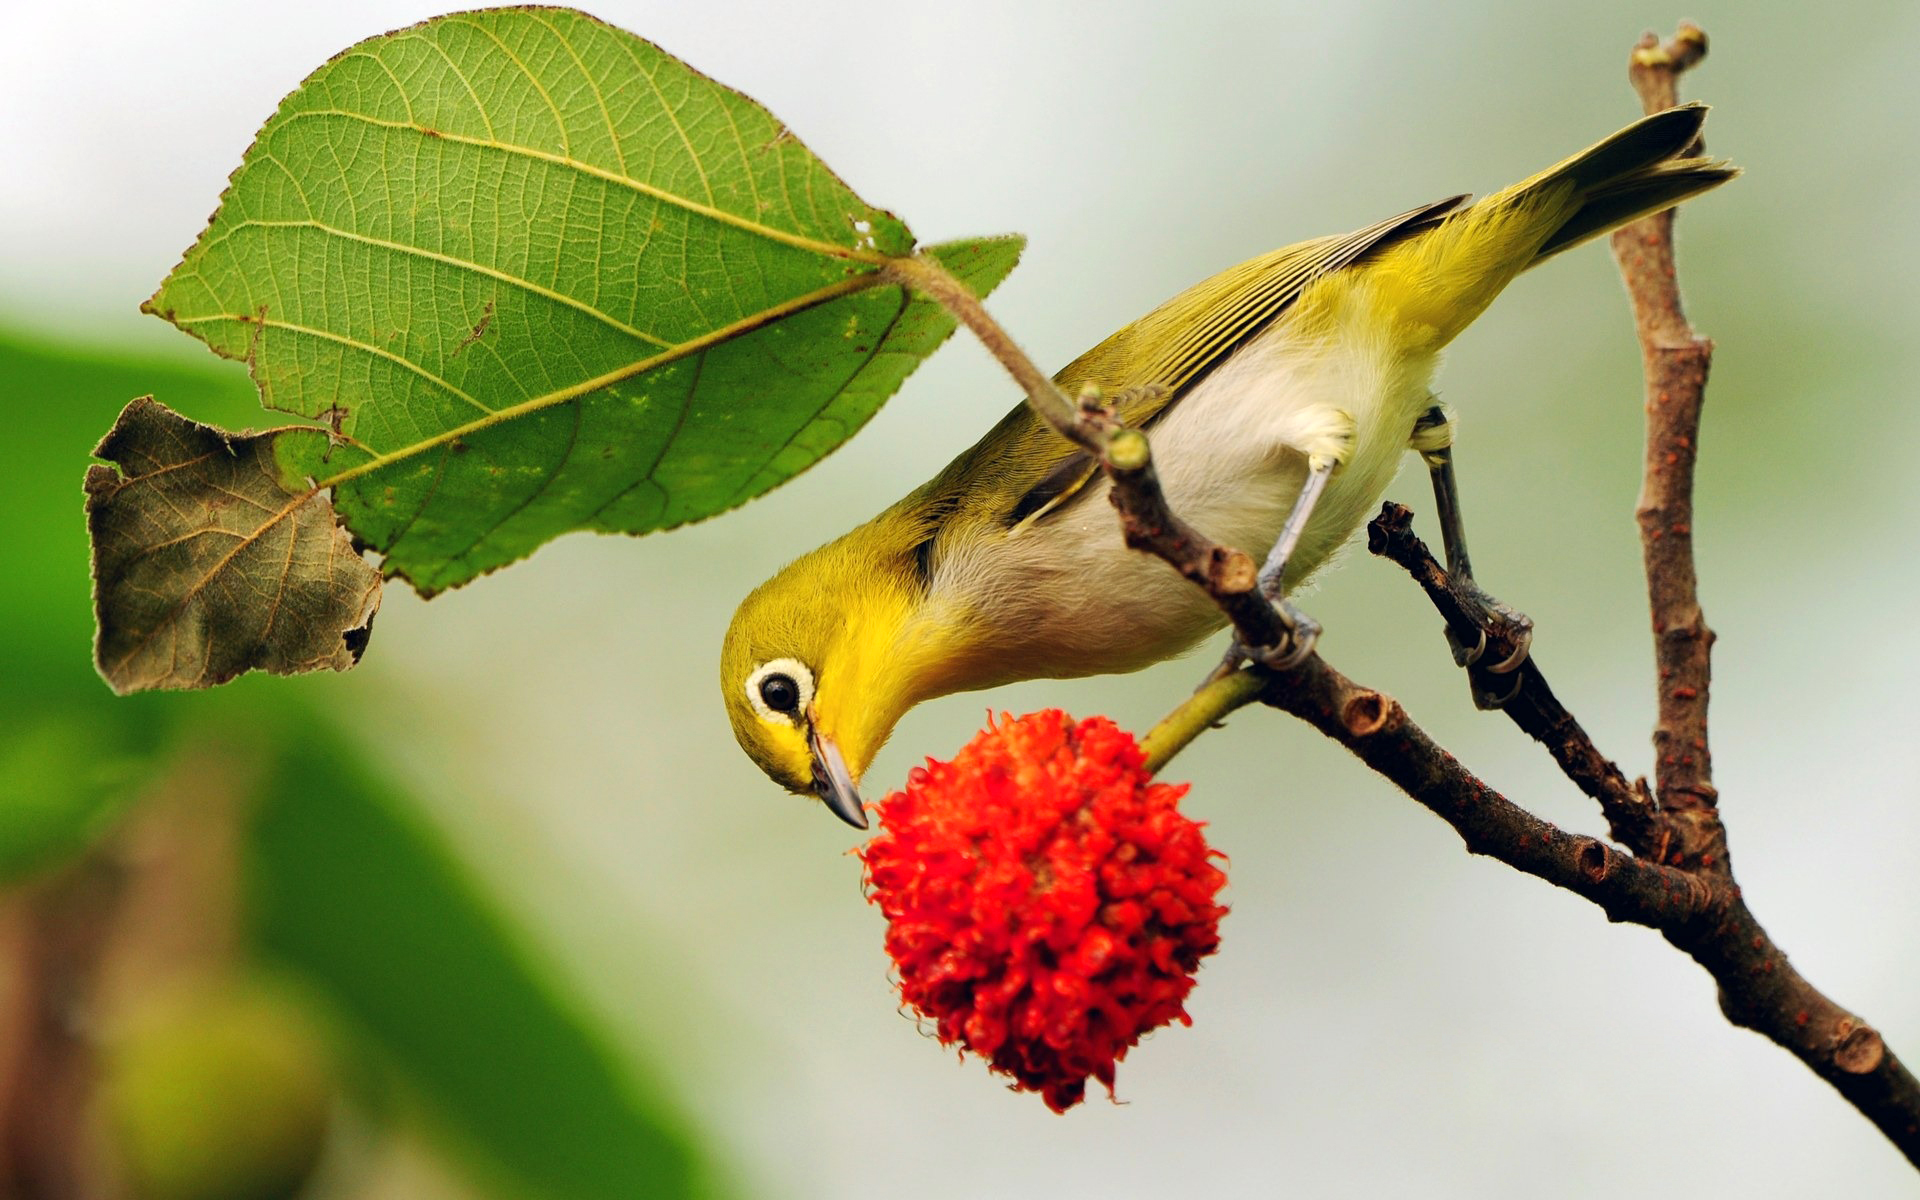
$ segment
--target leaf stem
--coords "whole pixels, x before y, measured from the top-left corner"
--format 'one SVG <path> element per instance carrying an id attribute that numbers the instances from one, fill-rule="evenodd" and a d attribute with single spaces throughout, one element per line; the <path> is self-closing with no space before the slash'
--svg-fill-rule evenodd
<path id="1" fill-rule="evenodd" d="M 879 274 L 921 293 L 941 305 L 970 330 L 1022 388 L 1030 408 L 1061 435 L 1099 457 L 1104 457 L 1106 439 L 1077 419 L 1079 407 L 1024 351 L 989 313 L 976 295 L 940 264 L 924 255 L 891 259 Z"/>
<path id="2" fill-rule="evenodd" d="M 1267 681 L 1267 672 L 1246 667 L 1208 683 L 1166 715 L 1142 740 L 1141 744 L 1146 753 L 1148 771 L 1156 773 L 1198 736 L 1233 711 L 1258 699 Z"/>

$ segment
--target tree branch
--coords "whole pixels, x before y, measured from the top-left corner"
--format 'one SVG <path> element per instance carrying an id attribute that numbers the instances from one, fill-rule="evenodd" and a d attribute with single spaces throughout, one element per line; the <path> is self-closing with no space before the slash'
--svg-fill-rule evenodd
<path id="1" fill-rule="evenodd" d="M 1548 747 L 1566 774 L 1600 802 L 1614 835 L 1641 857 L 1610 859 L 1597 841 L 1579 849 L 1595 865 L 1634 862 L 1630 873 L 1653 869 L 1665 886 L 1702 898 L 1697 911 L 1634 908 L 1602 890 L 1567 881 L 1565 863 L 1543 858 L 1535 839 L 1567 837 L 1500 803 L 1483 802 L 1453 773 L 1454 763 L 1408 724 L 1391 750 L 1357 745 L 1352 724 L 1334 724 L 1325 703 L 1308 704 L 1315 691 L 1269 691 L 1267 701 L 1300 713 L 1459 828 L 1471 848 L 1592 898 L 1615 919 L 1649 925 L 1701 964 L 1718 982 L 1721 1010 L 1736 1025 L 1755 1030 L 1791 1051 L 1878 1126 L 1908 1159 L 1920 1167 L 1920 1084 L 1870 1026 L 1826 997 L 1794 969 L 1745 904 L 1729 862 L 1708 753 L 1707 701 L 1712 637 L 1700 607 L 1692 546 L 1692 475 L 1712 344 L 1691 330 L 1680 307 L 1669 210 L 1613 234 L 1614 252 L 1632 300 L 1646 374 L 1647 446 L 1642 494 L 1638 506 L 1658 666 L 1657 804 L 1599 753 L 1546 687 L 1536 663 L 1528 662 L 1508 711 L 1514 722 Z M 1370 548 L 1407 568 L 1452 627 L 1468 638 L 1476 632 L 1451 581 L 1410 531 L 1410 513 L 1390 504 L 1370 528 Z M 1665 46 L 1649 33 L 1634 48 L 1629 75 L 1649 114 L 1671 107 L 1677 100 L 1676 76 L 1705 57 L 1706 35 L 1685 24 Z M 1342 701 L 1368 712 L 1398 710 L 1393 702 L 1363 692 Z"/>
<path id="2" fill-rule="evenodd" d="M 1704 391 L 1713 345 L 1690 327 L 1681 308 L 1672 238 L 1674 212 L 1669 210 L 1614 232 L 1611 245 L 1630 296 L 1643 355 L 1647 430 L 1643 484 L 1636 514 L 1641 530 L 1658 672 L 1658 716 L 1654 734 L 1656 792 L 1680 862 L 1728 873 L 1727 846 L 1712 782 L 1707 720 L 1712 634 L 1699 603 L 1693 551 L 1693 480 Z M 1705 57 L 1708 41 L 1699 27 L 1684 23 L 1664 46 L 1652 32 L 1643 36 L 1630 56 L 1629 77 L 1649 114 L 1676 104 L 1678 76 Z"/>
<path id="3" fill-rule="evenodd" d="M 1260 700 L 1300 718 L 1341 744 L 1456 830 L 1471 853 L 1485 855 L 1589 899 L 1612 919 L 1654 928 L 1708 971 L 1719 985 L 1720 1007 L 1731 1023 L 1759 1032 L 1789 1050 L 1878 1126 L 1907 1158 L 1920 1167 L 1920 1084 L 1866 1022 L 1829 1000 L 1794 969 L 1748 909 L 1737 885 L 1726 873 L 1670 866 L 1620 853 L 1597 839 L 1567 832 L 1533 815 L 1486 785 L 1428 737 L 1390 696 L 1354 684 L 1315 655 L 1289 671 L 1270 674 Z"/>
<path id="4" fill-rule="evenodd" d="M 1554 695 L 1533 654 L 1513 674 L 1515 682 L 1496 686 L 1516 688 L 1501 710 L 1523 731 L 1546 747 L 1568 778 L 1599 803 L 1613 839 L 1643 857 L 1662 860 L 1663 838 L 1656 804 L 1643 783 L 1631 784 L 1617 764 L 1600 752 L 1580 724 Z M 1368 551 L 1399 564 L 1419 583 L 1462 644 L 1472 644 L 1481 631 L 1459 584 L 1437 561 L 1428 548 L 1412 531 L 1412 511 L 1389 501 L 1368 527 Z M 1498 630 L 1490 634 L 1482 662 L 1500 662 L 1517 651 Z"/>
<path id="5" fill-rule="evenodd" d="M 1141 741 L 1148 771 L 1157 773 L 1190 742 L 1234 711 L 1260 699 L 1267 677 L 1264 673 L 1236 668 L 1207 681 L 1190 697 L 1157 723 Z"/>

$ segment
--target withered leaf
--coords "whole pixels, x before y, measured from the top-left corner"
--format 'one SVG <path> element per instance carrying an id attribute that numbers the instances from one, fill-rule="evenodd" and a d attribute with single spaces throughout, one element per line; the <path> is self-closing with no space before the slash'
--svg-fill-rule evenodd
<path id="1" fill-rule="evenodd" d="M 381 596 L 381 576 L 356 550 L 325 492 L 283 472 L 279 461 L 297 442 L 326 436 L 308 426 L 235 435 L 185 419 L 147 396 L 130 403 L 93 453 L 112 466 L 92 465 L 86 474 L 86 512 L 92 541 L 97 668 L 116 692 L 214 686 L 254 668 L 282 674 L 350 667 L 358 660 Z"/>

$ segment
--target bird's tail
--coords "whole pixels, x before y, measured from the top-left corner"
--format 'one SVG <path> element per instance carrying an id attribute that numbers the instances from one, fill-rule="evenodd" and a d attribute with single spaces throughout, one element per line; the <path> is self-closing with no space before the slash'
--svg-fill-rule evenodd
<path id="1" fill-rule="evenodd" d="M 1379 260 L 1376 282 L 1390 289 L 1398 319 L 1427 326 L 1442 346 L 1471 322 L 1516 275 L 1552 256 L 1644 216 L 1663 211 L 1740 173 L 1727 162 L 1699 156 L 1698 146 L 1707 106 L 1691 103 L 1648 116 L 1570 158 L 1455 213 L 1426 232 L 1397 245 Z"/>
<path id="2" fill-rule="evenodd" d="M 1553 255 L 1650 214 L 1658 213 L 1734 178 L 1740 171 L 1728 162 L 1699 156 L 1700 131 L 1708 111 L 1704 104 L 1688 104 L 1648 116 L 1577 155 L 1524 182 L 1488 198 L 1486 204 L 1519 199 L 1532 189 L 1553 187 L 1562 180 L 1572 183 L 1577 206 L 1547 237 L 1527 266 L 1531 267 Z"/>

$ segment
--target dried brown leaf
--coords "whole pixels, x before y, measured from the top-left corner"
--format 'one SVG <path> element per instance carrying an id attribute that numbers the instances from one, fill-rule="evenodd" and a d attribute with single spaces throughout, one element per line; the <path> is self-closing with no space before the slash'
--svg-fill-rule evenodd
<path id="1" fill-rule="evenodd" d="M 349 667 L 359 659 L 381 596 L 381 575 L 357 552 L 324 491 L 285 477 L 276 454 L 282 439 L 325 437 L 311 427 L 233 434 L 187 420 L 146 396 L 129 404 L 94 453 L 112 465 L 92 465 L 85 478 L 88 525 L 92 537 L 97 669 L 117 692 L 214 686 L 254 668 L 281 674 Z"/>

